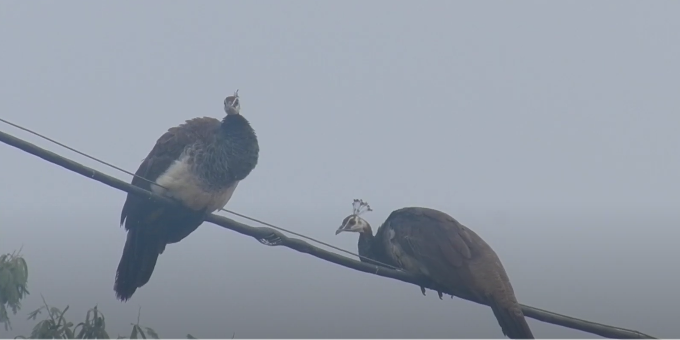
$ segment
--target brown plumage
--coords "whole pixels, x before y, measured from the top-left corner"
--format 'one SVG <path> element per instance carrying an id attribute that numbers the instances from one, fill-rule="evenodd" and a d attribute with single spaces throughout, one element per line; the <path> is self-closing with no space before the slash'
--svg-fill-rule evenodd
<path id="1" fill-rule="evenodd" d="M 342 225 L 336 232 L 350 231 L 360 233 L 359 246 L 359 254 L 388 265 L 400 268 L 413 274 L 420 275 L 457 296 L 490 306 L 503 332 L 507 337 L 515 339 L 529 339 L 534 337 L 514 293 L 511 283 L 496 253 L 482 238 L 447 214 L 433 209 L 417 207 L 408 207 L 393 211 L 374 236 L 370 225 L 359 215 L 363 212 L 361 207 L 370 209 L 364 202 L 356 200 L 355 205 L 355 212 L 344 220 Z M 425 290 L 421 287 L 423 294 Z"/>
<path id="2" fill-rule="evenodd" d="M 238 94 L 225 98 L 225 110 L 227 114 L 222 121 L 210 117 L 195 118 L 169 130 L 161 136 L 137 170 L 131 184 L 178 201 L 184 208 L 172 208 L 129 193 L 122 210 L 120 223 L 125 225 L 128 234 L 116 275 L 114 290 L 118 299 L 126 302 L 137 289 L 148 282 L 153 272 L 159 255 L 163 253 L 167 244 L 179 242 L 193 232 L 203 222 L 205 215 L 223 207 L 230 199 L 239 182 L 248 176 L 258 162 L 259 146 L 255 133 L 246 119 L 241 115 Z"/>

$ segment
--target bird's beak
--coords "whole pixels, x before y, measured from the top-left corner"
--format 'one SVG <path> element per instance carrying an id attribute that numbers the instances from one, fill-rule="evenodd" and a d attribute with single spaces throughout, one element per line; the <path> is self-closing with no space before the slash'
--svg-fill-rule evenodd
<path id="1" fill-rule="evenodd" d="M 348 231 L 347 230 L 343 224 L 342 226 L 341 226 L 336 230 L 335 235 L 337 235 L 342 232 L 344 231 Z"/>

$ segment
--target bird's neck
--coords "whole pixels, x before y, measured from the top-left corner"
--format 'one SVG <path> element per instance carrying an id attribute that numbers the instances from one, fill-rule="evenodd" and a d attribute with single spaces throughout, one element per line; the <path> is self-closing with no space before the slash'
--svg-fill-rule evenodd
<path id="1" fill-rule="evenodd" d="M 235 114 L 225 116 L 220 125 L 219 130 L 213 139 L 193 153 L 194 164 L 194 170 L 206 183 L 208 187 L 221 190 L 226 186 L 233 185 L 233 182 L 243 180 L 254 168 L 258 161 L 259 147 L 256 135 L 249 123 L 243 116 Z"/>
<path id="2" fill-rule="evenodd" d="M 253 130 L 250 124 L 246 118 L 239 114 L 227 114 L 223 119 L 221 125 L 222 134 L 225 136 L 234 136 L 234 134 L 239 135 L 245 133 L 252 133 Z"/>
<path id="3" fill-rule="evenodd" d="M 374 245 L 375 237 L 370 227 L 368 231 L 361 232 L 359 238 L 358 243 L 358 247 L 359 255 L 361 255 L 360 261 L 365 262 L 372 262 L 367 259 L 380 261 L 376 256 Z"/>

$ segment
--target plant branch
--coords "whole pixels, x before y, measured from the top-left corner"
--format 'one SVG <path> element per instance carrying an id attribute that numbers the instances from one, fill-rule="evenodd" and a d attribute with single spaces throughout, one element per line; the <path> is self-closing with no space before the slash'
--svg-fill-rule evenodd
<path id="1" fill-rule="evenodd" d="M 275 246 L 280 245 L 348 268 L 421 286 L 451 295 L 449 291 L 408 273 L 365 263 L 316 247 L 300 239 L 288 237 L 278 231 L 268 227 L 252 227 L 222 216 L 211 214 L 204 220 L 222 227 L 254 238 L 261 243 Z M 179 208 L 185 209 L 177 202 L 132 185 L 41 148 L 35 145 L 0 131 L 0 141 L 52 163 L 117 189 L 151 200 Z M 521 305 L 525 316 L 541 321 L 598 335 L 606 338 L 627 339 L 653 339 L 654 337 L 637 331 L 602 324 L 558 314 L 530 306 Z"/>

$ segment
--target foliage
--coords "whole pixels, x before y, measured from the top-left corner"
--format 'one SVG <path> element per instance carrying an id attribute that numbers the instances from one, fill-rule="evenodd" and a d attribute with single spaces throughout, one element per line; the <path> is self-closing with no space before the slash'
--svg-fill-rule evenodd
<path id="1" fill-rule="evenodd" d="M 11 324 L 8 311 L 11 310 L 15 315 L 21 307 L 20 301 L 29 293 L 27 289 L 28 270 L 26 262 L 20 254 L 20 250 L 10 254 L 5 254 L 0 256 L 0 323 L 3 323 L 6 331 L 11 330 Z"/>
<path id="2" fill-rule="evenodd" d="M 43 311 L 47 311 L 48 317 L 35 325 L 29 338 L 34 339 L 44 339 L 48 338 L 55 339 L 111 339 L 106 329 L 106 324 L 104 315 L 100 312 L 96 306 L 86 312 L 85 322 L 81 322 L 76 325 L 66 320 L 64 316 L 69 308 L 68 306 L 62 310 L 48 305 L 43 298 L 43 306 L 29 314 L 29 319 L 36 320 L 38 315 Z M 138 316 L 137 323 L 132 324 L 132 329 L 129 338 L 133 339 L 144 338 L 159 339 L 159 336 L 155 330 L 149 327 L 145 327 L 140 325 Z M 125 337 L 118 336 L 118 339 L 124 339 Z M 21 335 L 16 338 L 26 338 Z"/>
<path id="3" fill-rule="evenodd" d="M 95 339 L 110 339 L 109 334 L 106 329 L 105 317 L 96 306 L 87 311 L 85 321 L 75 324 L 66 320 L 65 315 L 69 308 L 68 304 L 62 311 L 58 307 L 49 306 L 43 297 L 43 306 L 28 314 L 28 320 L 37 320 L 38 315 L 45 311 L 48 317 L 38 322 L 33 328 L 29 339 Z M 20 250 L 13 253 L 0 256 L 0 323 L 4 324 L 6 332 L 11 328 L 8 310 L 12 310 L 14 316 L 21 308 L 21 300 L 30 293 L 26 290 L 28 274 L 28 270 L 26 262 L 20 254 Z M 133 323 L 131 332 L 129 336 L 130 339 L 159 339 L 159 335 L 154 329 L 140 325 L 140 315 L 138 314 L 137 323 Z M 190 334 L 187 334 L 187 339 L 197 339 Z M 25 336 L 18 336 L 14 339 L 28 339 Z M 118 335 L 117 339 L 126 339 Z"/>

